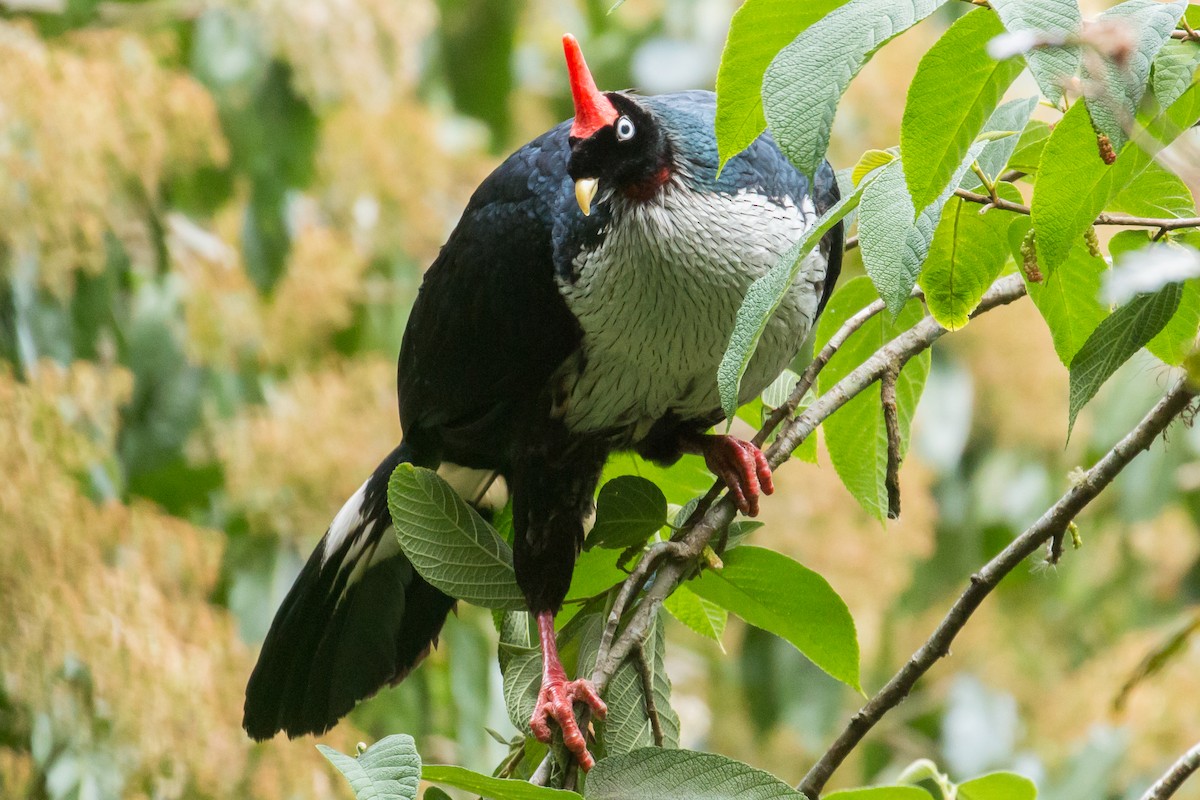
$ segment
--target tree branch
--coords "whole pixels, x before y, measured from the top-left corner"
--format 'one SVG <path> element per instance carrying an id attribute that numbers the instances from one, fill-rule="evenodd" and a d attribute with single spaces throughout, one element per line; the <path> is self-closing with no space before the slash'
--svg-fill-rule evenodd
<path id="1" fill-rule="evenodd" d="M 646 641 L 659 606 L 695 569 L 695 560 L 703 551 L 704 547 L 736 518 L 736 507 L 728 497 L 710 506 L 724 487 L 718 482 L 700 502 L 696 511 L 670 541 L 652 546 L 622 585 L 607 617 L 591 680 L 601 695 L 622 662 Z M 772 469 L 778 468 L 824 420 L 879 379 L 890 366 L 898 372 L 909 359 L 928 348 L 947 331 L 928 315 L 915 325 L 890 341 L 786 424 L 766 454 Z M 798 382 L 786 404 L 770 415 L 754 441 L 761 443 L 796 408 L 826 364 L 851 335 L 885 307 L 879 299 L 850 317 L 816 356 Z M 1025 284 L 1018 274 L 999 278 L 985 294 L 971 318 L 1025 296 Z M 551 752 L 529 780 L 543 786 L 550 777 Z M 643 588 L 645 593 L 623 629 L 619 626 Z M 586 728 L 590 714 L 582 705 L 578 712 L 580 728 Z"/>
<path id="2" fill-rule="evenodd" d="M 1056 534 L 1064 530 L 1077 515 L 1108 486 L 1117 475 L 1141 452 L 1146 449 L 1188 405 L 1196 394 L 1181 382 L 1154 406 L 1141 422 L 1110 450 L 1098 463 L 1076 480 L 1073 486 L 1036 522 L 970 578 L 970 582 L 933 633 L 891 680 L 854 715 L 844 730 L 801 782 L 799 790 L 815 800 L 833 773 L 863 738 L 885 714 L 905 699 L 917 681 L 941 658 L 948 654 L 951 643 L 986 597 L 1007 574 Z"/>
<path id="3" fill-rule="evenodd" d="M 1166 800 L 1172 796 L 1190 776 L 1200 768 L 1200 743 L 1197 743 L 1174 763 L 1171 768 L 1143 794 L 1141 800 Z"/>
<path id="4" fill-rule="evenodd" d="M 684 526 L 666 547 L 652 548 L 656 561 L 645 569 L 637 569 L 622 588 L 619 597 L 626 603 L 615 602 L 607 624 L 614 631 L 646 578 L 653 572 L 653 580 L 626 626 L 606 650 L 602 641 L 592 679 L 600 691 L 635 646 L 639 646 L 648 633 L 659 605 L 694 568 L 693 561 L 716 534 L 727 527 L 736 515 L 736 508 L 727 497 L 714 505 L 695 522 Z M 912 328 L 896 337 L 818 398 L 798 416 L 786 424 L 766 454 L 772 470 L 789 460 L 793 452 L 817 426 L 852 398 L 880 379 L 890 365 L 899 370 L 907 360 L 926 349 L 946 332 L 931 316 L 926 316 Z M 789 406 L 794 409 L 822 367 L 846 339 L 883 307 L 881 302 L 869 306 L 848 319 L 805 372 L 789 400 Z M 1018 274 L 999 279 L 985 294 L 973 317 L 1025 295 L 1025 285 Z M 772 424 L 773 414 L 764 429 Z"/>

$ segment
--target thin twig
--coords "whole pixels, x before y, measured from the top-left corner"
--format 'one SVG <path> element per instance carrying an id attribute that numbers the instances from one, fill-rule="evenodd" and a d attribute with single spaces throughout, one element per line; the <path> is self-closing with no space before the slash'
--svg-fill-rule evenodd
<path id="1" fill-rule="evenodd" d="M 634 660 L 641 678 L 646 713 L 651 725 L 654 743 L 655 747 L 663 747 L 665 739 L 660 716 L 657 709 L 654 694 L 654 681 L 653 672 L 646 655 L 645 642 L 634 652 Z"/>
<path id="2" fill-rule="evenodd" d="M 1149 447 L 1173 420 L 1182 413 L 1195 396 L 1193 390 L 1181 382 L 1154 406 L 1152 410 L 1094 466 L 1089 470 L 1036 522 L 970 578 L 970 582 L 933 633 L 886 685 L 853 716 L 843 731 L 801 782 L 798 790 L 815 800 L 836 769 L 883 716 L 905 699 L 917 681 L 941 658 L 948 654 L 951 643 L 986 597 L 1008 573 L 1071 522 L 1136 456 Z"/>
<path id="3" fill-rule="evenodd" d="M 857 248 L 859 245 L 859 237 L 855 235 L 846 238 L 844 246 L 844 250 L 851 250 Z"/>
<path id="4" fill-rule="evenodd" d="M 899 370 L 893 365 L 886 370 L 880 379 L 881 393 L 881 401 L 887 441 L 887 462 L 885 476 L 885 486 L 888 498 L 888 518 L 894 520 L 900 517 L 900 494 L 898 474 L 901 462 L 901 445 L 896 394 L 896 384 Z"/>
<path id="5" fill-rule="evenodd" d="M 1200 227 L 1200 217 L 1180 218 L 1157 218 L 1136 216 L 1120 213 L 1106 213 L 1098 215 L 1093 224 L 1098 225 L 1111 225 L 1155 228 L 1167 231 L 1185 228 Z M 1030 215 L 1030 207 L 999 197 L 995 199 L 985 195 L 957 188 L 955 195 L 963 200 L 1025 215 Z"/>
<path id="6" fill-rule="evenodd" d="M 1200 768 L 1200 743 L 1197 743 L 1174 763 L 1170 769 L 1157 781 L 1152 785 L 1140 800 L 1166 800 L 1172 796 L 1188 778 Z"/>

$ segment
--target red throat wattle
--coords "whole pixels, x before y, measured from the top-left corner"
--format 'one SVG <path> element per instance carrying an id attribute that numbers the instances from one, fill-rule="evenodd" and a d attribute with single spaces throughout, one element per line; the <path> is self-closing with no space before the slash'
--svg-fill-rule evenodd
<path id="1" fill-rule="evenodd" d="M 618 112 L 609 99 L 599 91 L 588 69 L 578 42 L 572 34 L 562 36 L 576 115 L 570 133 L 571 138 L 588 138 L 601 128 L 614 122 L 618 116 Z"/>

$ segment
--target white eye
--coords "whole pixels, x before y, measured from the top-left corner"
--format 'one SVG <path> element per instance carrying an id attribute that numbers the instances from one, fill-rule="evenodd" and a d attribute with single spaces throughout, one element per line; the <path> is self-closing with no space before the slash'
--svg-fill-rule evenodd
<path id="1" fill-rule="evenodd" d="M 633 137 L 635 133 L 635 127 L 632 121 L 627 116 L 621 116 L 617 121 L 615 128 L 616 136 L 619 141 L 626 141 Z"/>

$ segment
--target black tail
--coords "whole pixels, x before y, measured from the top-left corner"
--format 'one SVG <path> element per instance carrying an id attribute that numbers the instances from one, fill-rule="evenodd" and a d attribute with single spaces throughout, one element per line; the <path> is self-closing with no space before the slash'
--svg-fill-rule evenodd
<path id="1" fill-rule="evenodd" d="M 276 614 L 247 687 L 243 727 L 255 740 L 264 740 L 283 730 L 290 738 L 327 731 L 359 701 L 370 696 L 386 684 L 399 682 L 430 651 L 455 600 L 429 585 L 415 571 L 396 543 L 387 503 L 387 483 L 397 464 L 414 460 L 403 443 L 392 452 L 341 509 L 302 570 Z"/>

